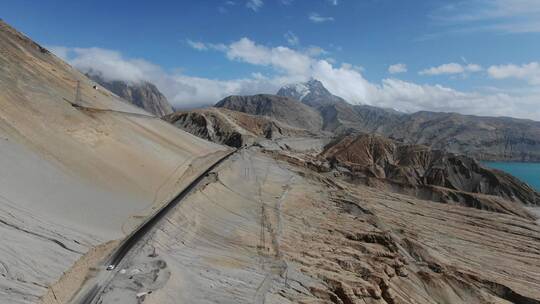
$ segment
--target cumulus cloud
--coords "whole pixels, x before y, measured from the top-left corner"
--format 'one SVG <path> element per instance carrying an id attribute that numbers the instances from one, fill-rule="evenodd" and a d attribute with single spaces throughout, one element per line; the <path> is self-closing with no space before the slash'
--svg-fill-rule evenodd
<path id="1" fill-rule="evenodd" d="M 502 79 L 513 78 L 527 81 L 529 84 L 536 85 L 540 85 L 540 63 L 536 62 L 531 62 L 531 63 L 520 65 L 509 64 L 507 65 L 500 65 L 490 66 L 488 69 L 488 75 L 495 79 Z"/>
<path id="2" fill-rule="evenodd" d="M 499 116 L 510 116 L 540 120 L 540 109 L 537 105 L 537 101 L 540 96 L 540 94 L 522 95 L 512 95 L 504 93 L 492 94 L 484 94 L 476 92 L 463 92 L 439 85 L 421 85 L 394 79 L 384 79 L 381 85 L 377 87 L 377 91 L 373 101 L 378 105 L 395 108 L 412 112 L 424 110 L 443 112 L 457 112 L 465 114 Z"/>
<path id="3" fill-rule="evenodd" d="M 258 11 L 264 4 L 265 3 L 261 0 L 248 0 L 246 3 L 246 7 L 247 7 L 253 10 L 254 11 Z"/>
<path id="4" fill-rule="evenodd" d="M 309 56 L 312 57 L 319 57 L 319 56 L 328 54 L 328 52 L 324 49 L 318 46 L 310 46 L 305 49 L 305 53 Z"/>
<path id="5" fill-rule="evenodd" d="M 232 60 L 240 61 L 256 65 L 271 66 L 288 74 L 306 74 L 309 70 L 311 64 L 312 58 L 307 55 L 283 46 L 272 48 L 256 44 L 254 41 L 244 37 L 237 41 L 230 44 L 226 53 L 227 57 Z"/>
<path id="6" fill-rule="evenodd" d="M 309 20 L 310 20 L 315 23 L 321 23 L 334 21 L 334 19 L 333 17 L 325 16 L 321 16 L 320 14 L 316 13 L 310 13 L 308 16 Z"/>
<path id="7" fill-rule="evenodd" d="M 406 64 L 401 63 L 397 63 L 399 64 L 390 65 L 388 69 L 388 72 L 391 74 L 395 74 L 407 72 L 407 68 Z"/>
<path id="8" fill-rule="evenodd" d="M 161 74 L 162 72 L 160 67 L 142 59 L 134 59 L 126 58 L 119 52 L 95 47 L 91 48 L 72 48 L 53 46 L 48 48 L 57 56 L 67 61 L 82 72 L 89 72 L 91 71 L 100 72 L 105 80 L 122 80 L 130 82 L 139 82 L 153 75 Z"/>
<path id="9" fill-rule="evenodd" d="M 482 66 L 475 64 L 470 64 L 462 65 L 458 63 L 446 63 L 448 64 L 443 64 L 439 66 L 426 69 L 419 72 L 420 75 L 427 75 L 434 76 L 432 75 L 451 74 L 458 74 L 478 72 L 482 71 Z"/>
<path id="10" fill-rule="evenodd" d="M 118 52 L 96 48 L 76 48 L 50 47 L 51 51 L 63 57 L 75 67 L 83 71 L 88 70 L 99 71 L 106 79 L 113 80 L 136 81 L 146 80 L 155 84 L 177 108 L 207 105 L 213 104 L 228 95 L 266 93 L 274 93 L 283 85 L 306 80 L 312 77 L 320 80 L 333 93 L 344 98 L 352 103 L 360 103 L 393 108 L 407 112 L 423 110 L 454 112 L 482 115 L 511 116 L 540 120 L 540 107 L 536 106 L 540 98 L 540 92 L 514 93 L 497 92 L 493 93 L 471 92 L 463 92 L 440 85 L 432 85 L 418 84 L 393 78 L 384 79 L 377 83 L 368 81 L 363 75 L 362 69 L 349 63 L 338 66 L 329 60 L 312 55 L 306 50 L 297 50 L 282 46 L 271 47 L 259 44 L 247 38 L 242 38 L 229 44 L 215 44 L 201 43 L 209 50 L 221 52 L 230 60 L 268 68 L 275 71 L 269 76 L 258 73 L 242 78 L 229 80 L 211 79 L 186 75 L 181 72 L 169 72 L 147 61 L 140 59 L 127 58 Z M 499 72 L 498 77 L 503 78 L 511 74 Z M 209 49 L 209 45 L 220 45 Z"/>

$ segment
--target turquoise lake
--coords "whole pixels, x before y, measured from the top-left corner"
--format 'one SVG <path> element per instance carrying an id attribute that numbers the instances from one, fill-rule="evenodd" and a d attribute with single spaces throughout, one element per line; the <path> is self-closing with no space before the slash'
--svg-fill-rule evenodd
<path id="1" fill-rule="evenodd" d="M 527 183 L 538 191 L 540 191 L 540 163 L 528 163 L 506 162 L 483 162 L 486 166 L 504 171 L 518 178 Z"/>

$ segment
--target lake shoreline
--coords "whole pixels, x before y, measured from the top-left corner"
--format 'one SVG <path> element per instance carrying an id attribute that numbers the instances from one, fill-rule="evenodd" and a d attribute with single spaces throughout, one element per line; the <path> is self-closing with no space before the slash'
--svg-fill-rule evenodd
<path id="1" fill-rule="evenodd" d="M 485 166 L 494 169 L 500 170 L 510 174 L 525 182 L 537 191 L 540 191 L 540 162 L 509 162 L 499 161 L 495 162 L 487 161 L 480 162 Z"/>

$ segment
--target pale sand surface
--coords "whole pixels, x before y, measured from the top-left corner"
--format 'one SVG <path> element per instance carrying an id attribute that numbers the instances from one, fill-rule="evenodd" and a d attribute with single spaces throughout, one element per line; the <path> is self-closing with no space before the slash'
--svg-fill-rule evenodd
<path id="1" fill-rule="evenodd" d="M 538 220 L 537 221 L 538 224 L 540 224 L 540 208 L 538 207 L 531 207 L 527 208 L 530 212 L 537 216 Z"/>
<path id="2" fill-rule="evenodd" d="M 194 137 L 143 111 L 120 100 L 106 90 L 94 90 L 92 82 L 75 70 L 4 24 L 0 22 L 0 168 L 0 303 L 34 303 L 78 260 L 95 246 L 122 238 L 177 194 L 199 174 L 227 153 L 228 149 Z M 71 106 L 74 102 L 92 109 L 82 109 Z M 78 80 L 80 84 L 80 98 L 76 98 Z M 100 260 L 93 256 L 92 261 Z"/>
<path id="3" fill-rule="evenodd" d="M 129 254 L 116 270 L 116 275 L 103 297 L 103 303 L 139 303 L 137 293 L 153 292 L 145 296 L 144 303 L 158 304 L 203 303 L 258 303 L 360 303 L 377 304 L 400 303 L 444 304 L 467 303 L 536 303 L 540 298 L 540 227 L 528 219 L 469 208 L 420 200 L 363 186 L 350 185 L 274 159 L 254 149 L 240 151 L 219 166 L 202 186 L 166 217 L 158 227 Z M 513 300 L 510 290 L 519 296 Z"/>

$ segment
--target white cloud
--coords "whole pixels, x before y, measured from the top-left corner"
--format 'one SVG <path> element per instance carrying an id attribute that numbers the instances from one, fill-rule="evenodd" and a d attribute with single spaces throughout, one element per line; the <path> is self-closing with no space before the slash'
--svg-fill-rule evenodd
<path id="1" fill-rule="evenodd" d="M 326 0 L 332 5 L 337 6 L 339 4 L 338 1 L 339 0 Z"/>
<path id="2" fill-rule="evenodd" d="M 390 65 L 388 69 L 388 71 L 390 74 L 394 74 L 407 72 L 407 65 L 402 63 L 397 63 L 399 64 Z"/>
<path id="3" fill-rule="evenodd" d="M 308 16 L 309 20 L 310 20 L 315 23 L 322 23 L 327 22 L 334 21 L 334 18 L 332 17 L 322 16 L 317 13 L 310 13 Z"/>
<path id="4" fill-rule="evenodd" d="M 160 67 L 142 59 L 133 59 L 125 58 L 120 52 L 99 48 L 72 48 L 52 46 L 48 48 L 55 54 L 64 60 L 68 61 L 70 64 L 83 72 L 96 71 L 100 72 L 106 80 L 122 80 L 130 82 L 138 82 L 145 79 L 150 76 L 162 73 Z"/>
<path id="5" fill-rule="evenodd" d="M 377 87 L 377 92 L 374 97 L 374 103 L 377 105 L 395 108 L 411 112 L 425 110 L 443 112 L 457 112 L 465 114 L 499 116 L 510 116 L 540 120 L 540 108 L 536 105 L 540 94 L 524 95 L 510 95 L 505 93 L 491 94 L 484 94 L 476 92 L 462 92 L 439 85 L 421 85 L 394 79 L 384 79 L 381 85 Z"/>
<path id="6" fill-rule="evenodd" d="M 299 44 L 299 40 L 298 36 L 293 33 L 295 32 L 289 31 L 288 32 L 284 34 L 284 38 L 285 38 L 289 45 L 293 46 L 297 46 Z"/>
<path id="7" fill-rule="evenodd" d="M 271 66 L 281 71 L 283 71 L 289 74 L 304 74 L 309 70 L 312 58 L 307 55 L 296 51 L 286 47 L 280 46 L 273 48 L 269 48 L 265 46 L 259 45 L 247 38 L 243 38 L 230 44 L 226 54 L 229 59 L 240 61 L 256 65 Z"/>
<path id="8" fill-rule="evenodd" d="M 199 41 L 195 41 L 187 39 L 189 40 L 185 41 L 187 42 L 189 46 L 197 50 L 208 50 L 208 47 L 203 43 Z"/>
<path id="9" fill-rule="evenodd" d="M 319 56 L 328 54 L 328 52 L 324 49 L 320 47 L 316 46 L 310 46 L 305 49 L 305 52 L 308 56 L 313 57 L 319 57 Z"/>
<path id="10" fill-rule="evenodd" d="M 227 7 L 234 6 L 236 5 L 236 2 L 234 1 L 225 1 L 223 5 L 218 6 L 218 12 L 221 12 L 219 13 L 224 14 L 228 12 L 229 11 Z"/>
<path id="11" fill-rule="evenodd" d="M 189 46 L 194 49 L 200 51 L 213 50 L 217 50 L 222 51 L 227 49 L 227 46 L 223 44 L 203 43 L 205 42 L 198 41 L 194 41 L 190 39 L 185 40 Z"/>
<path id="12" fill-rule="evenodd" d="M 488 68 L 488 75 L 493 78 L 498 79 L 503 79 L 512 78 L 519 79 L 527 81 L 530 85 L 540 85 L 540 63 L 536 62 L 530 62 L 532 63 L 524 64 L 519 66 L 513 64 L 492 66 Z"/>
<path id="13" fill-rule="evenodd" d="M 423 85 L 392 78 L 383 79 L 380 83 L 374 83 L 365 79 L 361 68 L 346 63 L 337 66 L 329 60 L 311 56 L 307 50 L 295 50 L 282 46 L 270 47 L 258 44 L 246 37 L 227 45 L 218 43 L 219 47 L 208 48 L 214 44 L 202 43 L 209 49 L 223 52 L 228 59 L 258 66 L 264 66 L 275 70 L 269 77 L 257 72 L 245 78 L 227 80 L 211 79 L 186 75 L 181 72 L 168 72 L 146 60 L 127 58 L 118 52 L 96 48 L 69 48 L 55 47 L 50 49 L 60 55 L 65 55 L 69 63 L 83 71 L 93 70 L 98 71 L 107 79 L 112 80 L 137 81 L 146 80 L 154 83 L 176 107 L 181 108 L 198 105 L 210 105 L 229 95 L 240 95 L 262 93 L 274 93 L 284 84 L 307 80 L 312 77 L 321 80 L 330 91 L 352 103 L 360 103 L 393 108 L 408 112 L 423 110 L 438 111 L 453 111 L 468 114 L 506 116 L 512 116 L 540 120 L 539 90 L 506 93 L 501 91 L 487 93 L 473 92 L 463 92 L 439 85 Z M 499 72 L 496 77 L 504 78 L 515 73 Z"/>
<path id="14" fill-rule="evenodd" d="M 540 32 L 540 1 L 536 0 L 470 0 L 468 1 L 462 1 L 441 7 L 433 13 L 432 18 L 442 24 L 458 28 L 459 30 L 453 32 L 488 31 L 492 31 L 508 33 Z"/>
<path id="15" fill-rule="evenodd" d="M 258 11 L 264 4 L 265 3 L 261 0 L 248 0 L 246 3 L 246 7 L 247 7 L 253 10 L 254 11 Z"/>
<path id="16" fill-rule="evenodd" d="M 483 71 L 483 67 L 477 64 L 468 64 L 464 66 L 465 71 L 468 72 L 479 72 Z"/>
<path id="17" fill-rule="evenodd" d="M 421 75 L 429 75 L 434 76 L 432 75 L 453 74 L 461 74 L 468 73 L 479 72 L 483 70 L 481 66 L 476 64 L 469 64 L 463 65 L 456 63 L 447 63 L 436 67 L 432 67 L 423 70 L 418 73 Z"/>

